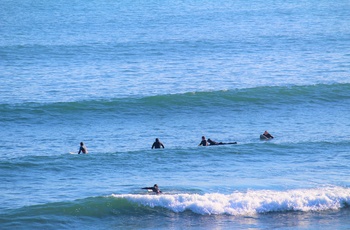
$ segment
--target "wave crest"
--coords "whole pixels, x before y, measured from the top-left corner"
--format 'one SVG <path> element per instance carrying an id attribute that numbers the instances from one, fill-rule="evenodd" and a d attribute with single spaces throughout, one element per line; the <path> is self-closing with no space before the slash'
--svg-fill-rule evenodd
<path id="1" fill-rule="evenodd" d="M 272 212 L 299 211 L 307 212 L 310 211 L 321 211 L 339 209 L 350 205 L 350 189 L 338 187 L 328 187 L 330 188 L 310 189 L 304 189 L 285 191 L 277 191 L 265 190 L 257 191 L 237 192 L 227 195 L 218 193 L 206 194 L 202 195 L 196 194 L 184 194 L 168 195 L 166 194 L 157 196 L 155 195 L 112 195 L 113 197 L 125 199 L 133 203 L 154 208 L 159 207 L 168 209 L 174 212 L 182 212 L 189 210 L 195 213 L 203 215 L 219 215 L 223 214 L 234 215 L 251 215 Z"/>

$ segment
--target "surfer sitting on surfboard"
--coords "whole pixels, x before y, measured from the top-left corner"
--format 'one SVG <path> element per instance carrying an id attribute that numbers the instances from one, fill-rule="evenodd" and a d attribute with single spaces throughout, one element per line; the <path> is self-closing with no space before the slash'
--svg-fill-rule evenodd
<path id="1" fill-rule="evenodd" d="M 233 144 L 237 144 L 237 142 L 232 142 L 228 143 L 218 142 L 214 141 L 209 138 L 208 141 L 209 145 L 218 145 Z"/>
<path id="2" fill-rule="evenodd" d="M 145 187 L 141 189 L 153 190 L 151 191 L 155 193 L 158 194 L 162 193 L 158 187 L 158 185 L 156 184 L 152 187 Z"/>
<path id="3" fill-rule="evenodd" d="M 269 135 L 268 131 L 265 131 L 261 136 L 260 134 L 260 139 L 264 140 L 273 139 L 274 138 L 270 133 Z"/>
<path id="4" fill-rule="evenodd" d="M 152 146 L 152 150 L 154 148 L 158 149 L 162 147 L 163 149 L 164 147 L 164 146 L 162 142 L 161 143 L 157 137 L 155 140 L 155 141 Z"/>
<path id="5" fill-rule="evenodd" d="M 83 154 L 87 154 L 88 152 L 87 148 L 86 147 L 82 141 L 80 144 L 79 152 L 78 153 L 79 155 L 82 151 Z"/>

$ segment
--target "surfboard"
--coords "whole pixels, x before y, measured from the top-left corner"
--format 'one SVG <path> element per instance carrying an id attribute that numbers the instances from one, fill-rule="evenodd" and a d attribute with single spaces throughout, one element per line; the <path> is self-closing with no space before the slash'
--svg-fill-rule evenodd
<path id="1" fill-rule="evenodd" d="M 269 140 L 273 138 L 269 138 L 261 134 L 260 136 L 260 140 Z"/>
<path id="2" fill-rule="evenodd" d="M 237 142 L 230 142 L 226 143 L 222 143 L 214 144 L 209 144 L 209 146 L 215 146 L 224 145 L 228 145 L 237 144 Z"/>
<path id="3" fill-rule="evenodd" d="M 76 152 L 69 152 L 69 154 L 79 154 Z"/>

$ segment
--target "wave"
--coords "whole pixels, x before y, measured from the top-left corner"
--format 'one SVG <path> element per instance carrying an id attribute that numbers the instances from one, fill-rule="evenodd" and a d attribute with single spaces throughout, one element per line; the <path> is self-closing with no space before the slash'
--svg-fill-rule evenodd
<path id="1" fill-rule="evenodd" d="M 99 218 L 112 215 L 139 215 L 163 213 L 165 212 L 182 213 L 189 211 L 194 214 L 207 215 L 220 215 L 247 216 L 267 213 L 280 212 L 299 211 L 303 212 L 316 211 L 338 210 L 343 208 L 347 208 L 350 204 L 350 188 L 338 187 L 323 187 L 325 188 L 304 189 L 300 189 L 285 191 L 259 190 L 251 190 L 244 192 L 234 192 L 230 194 L 211 193 L 205 194 L 172 194 L 152 195 L 130 194 L 114 194 L 107 196 L 94 197 L 68 202 L 60 202 L 29 206 L 18 209 L 7 211 L 5 215 L 8 219 L 21 217 L 49 215 L 70 216 L 82 216 Z"/>
<path id="2" fill-rule="evenodd" d="M 0 104 L 0 113 L 4 114 L 9 113 L 14 114 L 29 113 L 35 115 L 46 113 L 54 114 L 71 113 L 89 111 L 120 112 L 132 113 L 136 108 L 138 111 L 159 109 L 161 108 L 169 110 L 176 109 L 180 107 L 191 108 L 214 107 L 218 107 L 222 108 L 236 106 L 234 107 L 255 105 L 284 104 L 298 104 L 303 103 L 316 104 L 341 101 L 350 99 L 350 84 L 334 84 L 330 85 L 322 84 L 317 85 L 297 86 L 269 86 L 252 88 L 203 92 L 191 92 L 180 94 L 173 94 L 139 97 L 100 99 L 84 101 L 44 103 L 36 103 Z"/>
<path id="3" fill-rule="evenodd" d="M 338 187 L 327 187 L 329 188 L 309 189 L 301 190 L 279 191 L 264 190 L 260 191 L 235 192 L 229 195 L 221 194 L 218 193 L 201 195 L 197 194 L 188 194 L 166 195 L 155 196 L 135 195 L 111 195 L 114 197 L 121 200 L 125 199 L 131 202 L 147 207 L 157 208 L 158 207 L 167 209 L 177 213 L 189 210 L 194 213 L 205 215 L 219 215 L 223 214 L 230 215 L 252 215 L 272 212 L 301 211 L 305 212 L 310 211 L 320 211 L 340 209 L 350 205 L 350 189 Z"/>

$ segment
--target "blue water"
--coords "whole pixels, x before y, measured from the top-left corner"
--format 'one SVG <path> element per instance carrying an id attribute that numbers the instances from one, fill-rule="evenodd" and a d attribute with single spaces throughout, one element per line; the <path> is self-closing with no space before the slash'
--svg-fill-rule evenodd
<path id="1" fill-rule="evenodd" d="M 44 1 L 15 1 L 1 1 L 0 28 L 0 192 L 2 196 L 0 204 L 0 227 L 4 229 L 237 229 L 349 229 L 350 181 L 349 176 L 350 154 L 350 3 L 346 1 L 218 1 Z M 235 145 L 198 147 L 203 135 L 216 141 L 239 143 Z M 164 194 L 156 195 L 140 188 L 151 186 L 157 183 Z M 270 141 L 260 141 L 259 135 L 266 130 L 276 137 Z M 166 149 L 150 149 L 155 138 L 160 138 Z M 77 154 L 81 140 L 85 143 L 89 151 L 87 155 Z"/>

